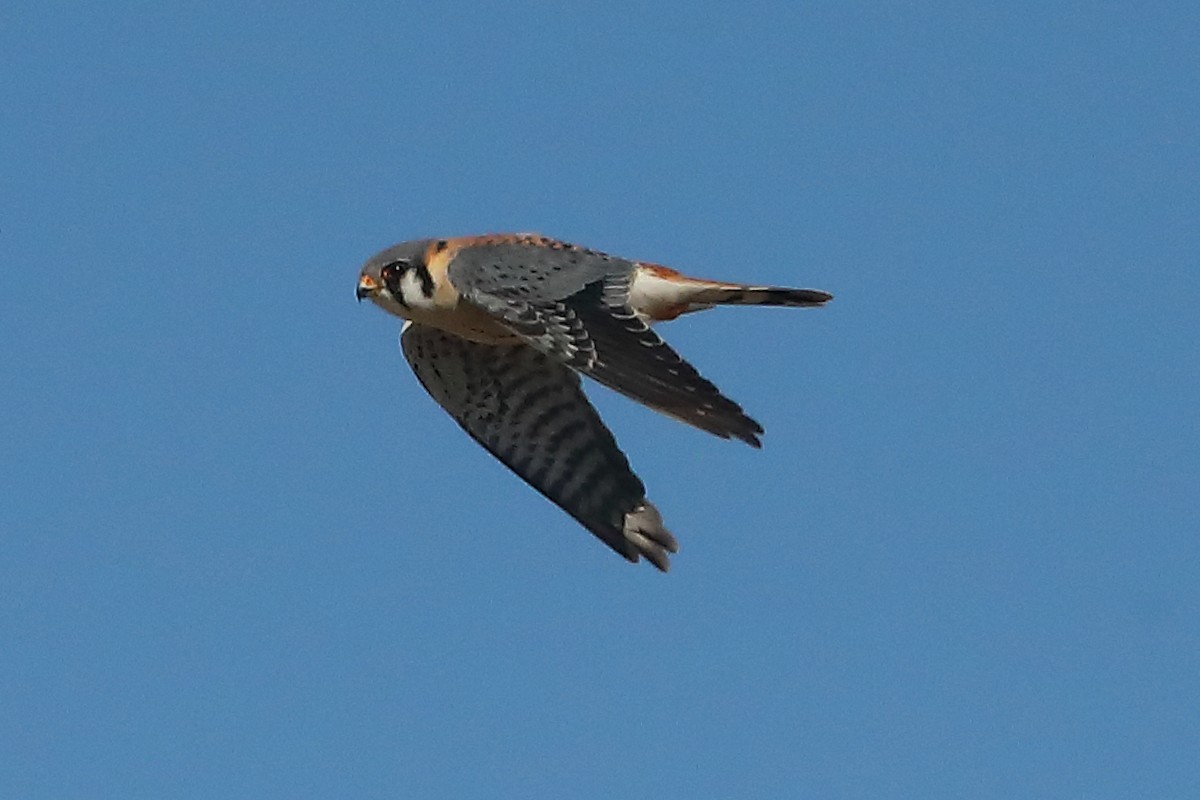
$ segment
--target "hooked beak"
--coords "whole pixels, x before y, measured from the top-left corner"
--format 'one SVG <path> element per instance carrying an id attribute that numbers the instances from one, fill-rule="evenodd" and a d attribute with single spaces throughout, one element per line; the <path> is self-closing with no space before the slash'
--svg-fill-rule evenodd
<path id="1" fill-rule="evenodd" d="M 379 291 L 379 285 L 374 278 L 368 275 L 362 274 L 359 279 L 356 290 L 356 299 L 360 302 L 365 298 L 373 297 Z"/>

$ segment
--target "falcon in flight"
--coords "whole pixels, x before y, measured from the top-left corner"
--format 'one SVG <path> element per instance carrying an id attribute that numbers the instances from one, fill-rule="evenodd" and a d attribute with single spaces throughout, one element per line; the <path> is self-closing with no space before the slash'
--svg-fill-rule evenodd
<path id="1" fill-rule="evenodd" d="M 581 390 L 580 373 L 649 407 L 722 438 L 737 438 L 757 448 L 764 429 L 663 341 L 649 324 L 718 305 L 821 306 L 833 297 L 824 291 L 736 284 L 691 278 L 660 265 L 620 258 L 534 234 L 495 234 L 403 242 L 374 255 L 362 268 L 355 293 L 404 320 L 400 348 L 426 390 L 474 440 L 615 551 L 633 563 L 643 556 L 661 571 L 668 570 L 668 556 L 679 548 L 613 437 Z"/>

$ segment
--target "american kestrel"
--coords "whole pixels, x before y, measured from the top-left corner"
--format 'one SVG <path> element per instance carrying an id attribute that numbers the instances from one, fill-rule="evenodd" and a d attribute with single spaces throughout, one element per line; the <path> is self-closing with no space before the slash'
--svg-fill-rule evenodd
<path id="1" fill-rule="evenodd" d="M 615 440 L 581 390 L 579 372 L 653 409 L 722 438 L 737 438 L 757 448 L 763 428 L 684 360 L 651 329 L 649 324 L 718 305 L 821 306 L 833 296 L 818 290 L 744 285 L 691 278 L 657 264 L 620 258 L 534 234 L 492 234 L 466 237 L 407 241 L 377 253 L 362 267 L 356 294 L 404 320 L 400 347 L 424 388 L 485 449 L 631 563 L 643 556 L 664 572 L 678 547 Z"/>

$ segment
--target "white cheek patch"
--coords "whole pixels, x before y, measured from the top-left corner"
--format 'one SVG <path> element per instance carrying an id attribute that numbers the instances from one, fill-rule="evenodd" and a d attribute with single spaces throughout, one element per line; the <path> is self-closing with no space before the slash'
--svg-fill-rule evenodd
<path id="1" fill-rule="evenodd" d="M 404 272 L 400 277 L 399 286 L 402 298 L 406 304 L 413 308 L 428 310 L 434 309 L 434 302 L 432 297 L 425 294 L 421 281 L 413 268 Z"/>

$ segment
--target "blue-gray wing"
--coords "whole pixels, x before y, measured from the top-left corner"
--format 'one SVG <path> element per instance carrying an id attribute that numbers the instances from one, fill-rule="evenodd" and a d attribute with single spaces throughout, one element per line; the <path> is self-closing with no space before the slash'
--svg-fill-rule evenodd
<path id="1" fill-rule="evenodd" d="M 498 319 L 536 349 L 643 404 L 722 438 L 736 437 L 758 448 L 762 427 L 660 338 L 632 309 L 628 299 L 635 268 L 633 262 L 546 239 L 527 237 L 466 247 L 458 251 L 448 265 L 448 278 L 462 296 Z"/>
<path id="2" fill-rule="evenodd" d="M 485 345 L 471 342 L 430 327 L 409 324 L 401 336 L 402 350 L 422 385 L 471 437 L 517 474 L 626 559 L 636 562 L 643 555 L 662 571 L 668 569 L 668 554 L 677 551 L 676 541 L 665 528 L 655 507 L 646 499 L 644 486 L 582 391 L 579 377 L 563 364 L 526 345 Z"/>

